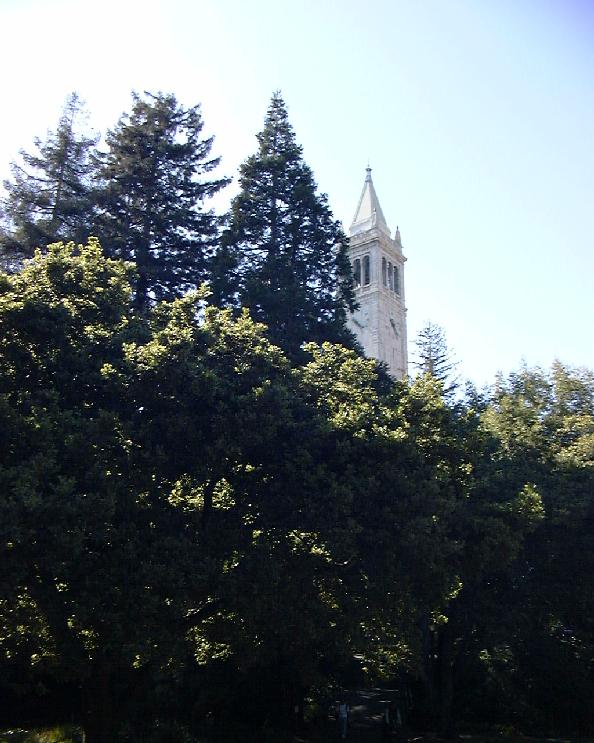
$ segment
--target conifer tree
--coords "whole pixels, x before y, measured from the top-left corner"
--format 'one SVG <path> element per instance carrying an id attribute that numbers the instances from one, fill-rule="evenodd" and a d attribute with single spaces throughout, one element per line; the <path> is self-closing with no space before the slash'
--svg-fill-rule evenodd
<path id="1" fill-rule="evenodd" d="M 11 166 L 12 178 L 4 183 L 7 194 L 1 205 L 2 215 L 2 228 L 0 234 L 0 248 L 5 262 L 9 263 L 32 255 L 36 247 L 44 247 L 61 239 L 83 241 L 87 238 L 93 210 L 90 188 L 92 169 L 92 156 L 98 137 L 84 132 L 81 126 L 85 116 L 84 103 L 76 93 L 72 93 L 67 99 L 56 130 L 48 132 L 46 140 L 34 138 L 35 152 L 20 151 L 21 162 L 13 162 Z"/>
<path id="2" fill-rule="evenodd" d="M 266 116 L 264 129 L 257 137 L 259 146 L 257 153 L 248 158 L 240 169 L 241 191 L 233 201 L 228 224 L 214 264 L 212 285 L 216 301 L 248 307 L 254 318 L 268 325 L 270 337 L 294 359 L 301 359 L 301 346 L 306 341 L 331 341 L 353 346 L 355 340 L 345 326 L 346 310 L 354 305 L 350 265 L 346 253 L 346 238 L 339 223 L 333 218 L 325 195 L 319 193 L 312 172 L 303 159 L 301 146 L 297 144 L 282 97 L 277 91 L 273 96 Z"/>
<path id="3" fill-rule="evenodd" d="M 205 208 L 204 203 L 227 183 L 227 179 L 210 179 L 206 176 L 219 164 L 219 158 L 209 157 L 214 137 L 201 139 L 203 122 L 199 106 L 183 108 L 172 94 L 147 94 L 143 97 L 133 94 L 132 112 L 123 114 L 117 125 L 105 138 L 109 149 L 100 156 L 99 174 L 103 182 L 98 198 L 100 213 L 98 228 L 104 249 L 111 256 L 125 259 L 136 263 L 138 277 L 135 288 L 136 306 L 143 309 L 153 300 L 170 299 L 205 281 L 208 260 L 218 236 L 219 220 L 212 211 Z"/>
<path id="4" fill-rule="evenodd" d="M 456 373 L 457 363 L 454 359 L 453 355 L 447 344 L 445 333 L 443 327 L 428 321 L 419 332 L 415 342 L 416 348 L 416 358 L 412 364 L 420 374 L 428 374 L 441 382 L 445 394 L 452 394 L 458 386 L 458 379 Z"/>

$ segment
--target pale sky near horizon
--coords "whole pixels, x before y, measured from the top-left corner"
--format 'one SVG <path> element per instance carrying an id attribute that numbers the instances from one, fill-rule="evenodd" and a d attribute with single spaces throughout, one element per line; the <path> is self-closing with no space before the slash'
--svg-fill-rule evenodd
<path id="1" fill-rule="evenodd" d="M 235 177 L 238 165 L 254 151 L 272 91 L 281 90 L 304 155 L 335 214 L 348 230 L 361 190 L 368 160 L 385 217 L 392 230 L 399 224 L 406 257 L 405 277 L 410 356 L 416 333 L 428 319 L 443 326 L 464 375 L 481 385 L 526 363 L 548 367 L 556 357 L 573 366 L 594 366 L 594 0 L 305 0 L 290 2 L 266 0 L 109 0 L 93 5 L 72 0 L 0 0 L 0 60 L 4 103 L 0 129 L 0 179 L 6 178 L 19 149 L 31 150 L 33 138 L 56 126 L 66 95 L 76 89 L 88 105 L 92 127 L 104 134 L 130 106 L 130 90 L 172 91 L 185 106 L 201 103 L 206 133 L 215 135 L 214 152 L 222 156 L 221 173 Z M 235 192 L 236 184 L 226 192 L 221 209 Z"/>

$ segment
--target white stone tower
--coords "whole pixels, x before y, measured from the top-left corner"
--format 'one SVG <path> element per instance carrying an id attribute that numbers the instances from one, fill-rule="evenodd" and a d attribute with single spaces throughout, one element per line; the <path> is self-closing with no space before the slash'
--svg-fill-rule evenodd
<path id="1" fill-rule="evenodd" d="M 391 376 L 400 379 L 407 375 L 407 347 L 406 314 L 404 288 L 404 257 L 398 227 L 392 239 L 376 194 L 371 176 L 371 168 L 368 167 L 362 192 L 350 231 L 350 241 L 349 254 L 355 280 L 355 296 L 360 308 L 348 317 L 348 326 L 354 333 L 362 346 L 366 356 L 375 358 L 386 363 Z"/>

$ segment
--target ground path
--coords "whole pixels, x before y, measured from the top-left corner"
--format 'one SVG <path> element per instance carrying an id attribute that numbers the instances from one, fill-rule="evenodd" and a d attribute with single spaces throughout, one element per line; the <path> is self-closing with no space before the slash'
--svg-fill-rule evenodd
<path id="1" fill-rule="evenodd" d="M 349 706 L 350 710 L 347 741 L 351 743 L 379 743 L 386 741 L 406 743 L 407 738 L 403 737 L 399 738 L 395 733 L 390 737 L 384 737 L 382 719 L 386 707 L 396 701 L 399 693 L 395 689 L 375 688 L 362 690 L 345 692 L 344 697 Z M 340 740 L 337 721 L 330 720 L 324 731 L 319 731 L 317 735 L 311 739 L 311 743 L 316 742 L 332 743 Z M 310 738 L 301 739 L 297 737 L 295 742 L 310 743 Z M 421 739 L 410 738 L 410 742 L 420 743 Z"/>
<path id="2" fill-rule="evenodd" d="M 397 691 L 392 689 L 372 688 L 351 693 L 349 700 L 351 713 L 350 718 L 350 727 L 348 739 L 354 742 L 374 742 L 379 743 L 382 739 L 383 730 L 382 725 L 382 717 L 386 708 L 397 699 Z"/>
<path id="3" fill-rule="evenodd" d="M 397 689 L 377 688 L 345 692 L 344 697 L 350 708 L 350 719 L 347 739 L 347 743 L 414 743 L 445 743 L 442 739 L 432 735 L 424 735 L 410 731 L 406 734 L 402 732 L 394 731 L 388 737 L 384 737 L 382 717 L 386 707 L 398 701 L 399 694 Z M 337 722 L 330 720 L 325 730 L 319 730 L 311 737 L 296 736 L 293 743 L 338 743 L 340 740 Z M 499 736 L 460 735 L 460 743 L 500 743 L 505 740 L 509 742 L 513 739 Z M 567 739 L 556 738 L 532 738 L 519 736 L 514 743 L 578 743 Z M 578 739 L 580 743 L 594 743 L 594 738 Z"/>

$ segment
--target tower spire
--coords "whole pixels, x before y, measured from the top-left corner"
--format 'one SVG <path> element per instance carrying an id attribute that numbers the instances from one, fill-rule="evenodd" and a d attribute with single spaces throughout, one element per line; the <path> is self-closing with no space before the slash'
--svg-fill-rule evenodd
<path id="1" fill-rule="evenodd" d="M 350 230 L 351 234 L 367 230 L 372 228 L 376 228 L 389 235 L 390 231 L 388 227 L 384 216 L 376 193 L 371 175 L 372 170 L 368 162 L 363 188 L 353 220 Z"/>

